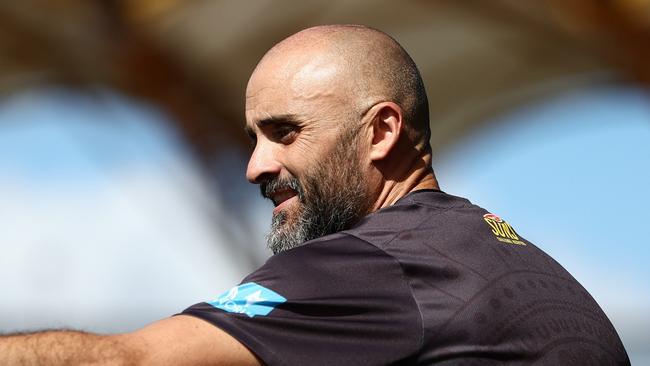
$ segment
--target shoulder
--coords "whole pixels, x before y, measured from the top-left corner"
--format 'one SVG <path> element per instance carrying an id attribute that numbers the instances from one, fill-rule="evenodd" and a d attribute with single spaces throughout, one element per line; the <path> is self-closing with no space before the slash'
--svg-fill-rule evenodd
<path id="1" fill-rule="evenodd" d="M 299 247 L 274 255 L 260 268 L 245 278 L 239 286 L 234 287 L 213 301 L 194 305 L 183 313 L 201 318 L 221 328 L 245 345 L 267 364 L 332 364 L 345 365 L 368 364 L 390 364 L 415 354 L 422 345 L 423 329 L 420 312 L 398 262 L 382 250 L 367 242 L 344 233 L 340 233 L 311 241 Z"/>
<path id="2" fill-rule="evenodd" d="M 325 293 L 330 295 L 347 293 L 347 296 L 371 296 L 373 291 L 383 291 L 382 286 L 391 287 L 396 293 L 408 291 L 400 265 L 394 257 L 372 243 L 347 233 L 341 232 L 308 242 L 301 246 L 272 256 L 263 266 L 245 278 L 243 282 L 263 282 L 281 289 L 290 297 L 321 296 Z"/>
<path id="3" fill-rule="evenodd" d="M 474 235 L 488 228 L 482 218 L 488 211 L 473 204 L 467 199 L 451 195 L 435 190 L 422 190 L 413 192 L 399 200 L 395 205 L 382 209 L 366 217 L 345 233 L 370 243 L 391 253 L 390 248 L 401 239 L 408 240 L 415 235 L 423 235 L 430 239 L 447 239 L 454 238 L 456 242 L 467 240 L 466 235 Z"/>

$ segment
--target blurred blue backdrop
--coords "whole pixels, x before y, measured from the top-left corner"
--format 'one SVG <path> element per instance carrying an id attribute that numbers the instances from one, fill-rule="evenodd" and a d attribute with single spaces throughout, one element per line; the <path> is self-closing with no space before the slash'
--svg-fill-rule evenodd
<path id="1" fill-rule="evenodd" d="M 288 35 L 315 24 L 363 24 L 383 30 L 400 42 L 418 65 L 428 91 L 436 172 L 444 191 L 466 197 L 508 220 L 519 232 L 551 254 L 582 282 L 612 319 L 636 365 L 650 364 L 650 303 L 646 208 L 649 202 L 650 128 L 650 1 L 627 0 L 535 1 L 392 1 L 384 0 L 275 2 L 150 0 L 128 1 L 29 1 L 0 1 L 0 289 L 0 332 L 69 326 L 103 332 L 128 331 L 220 294 L 265 260 L 264 235 L 270 223 L 271 206 L 244 177 L 248 141 L 242 130 L 246 81 L 265 50 Z"/>

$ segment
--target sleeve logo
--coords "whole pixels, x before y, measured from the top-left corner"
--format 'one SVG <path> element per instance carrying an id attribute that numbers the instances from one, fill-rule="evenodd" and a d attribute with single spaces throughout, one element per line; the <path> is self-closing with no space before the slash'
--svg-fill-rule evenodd
<path id="1" fill-rule="evenodd" d="M 266 316 L 278 305 L 286 302 L 287 299 L 273 291 L 253 282 L 248 282 L 232 288 L 228 291 L 219 296 L 216 300 L 207 303 L 214 307 L 232 313 L 245 314 L 250 317 L 259 316 Z"/>
<path id="2" fill-rule="evenodd" d="M 520 240 L 514 229 L 505 221 L 496 215 L 489 213 L 483 215 L 484 220 L 491 228 L 492 232 L 499 241 L 510 244 L 521 245 L 525 246 L 527 244 Z"/>

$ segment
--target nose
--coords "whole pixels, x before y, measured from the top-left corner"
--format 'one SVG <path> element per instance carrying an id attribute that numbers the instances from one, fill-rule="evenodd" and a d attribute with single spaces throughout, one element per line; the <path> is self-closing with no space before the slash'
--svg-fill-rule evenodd
<path id="1" fill-rule="evenodd" d="M 266 180 L 279 175 L 281 171 L 282 166 L 277 159 L 277 152 L 274 148 L 271 143 L 258 140 L 258 141 L 248 163 L 246 175 L 248 181 L 255 184 L 259 184 Z"/>

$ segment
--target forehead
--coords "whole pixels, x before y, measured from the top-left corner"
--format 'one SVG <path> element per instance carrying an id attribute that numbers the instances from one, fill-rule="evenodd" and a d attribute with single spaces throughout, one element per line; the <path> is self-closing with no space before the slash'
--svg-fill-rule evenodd
<path id="1" fill-rule="evenodd" d="M 305 119 L 311 119 L 318 115 L 323 119 L 325 114 L 335 113 L 346 105 L 346 86 L 341 82 L 342 70 L 337 63 L 324 57 L 300 55 L 293 57 L 289 55 L 280 55 L 260 63 L 249 80 L 246 93 L 246 116 L 247 124 L 254 124 L 259 120 L 271 118 L 280 115 L 288 115 L 301 116 Z"/>

